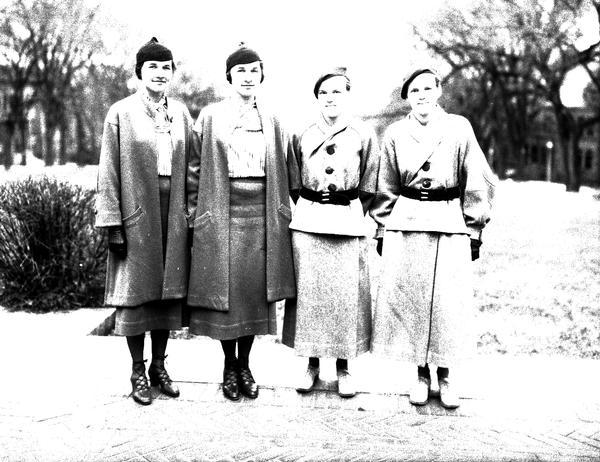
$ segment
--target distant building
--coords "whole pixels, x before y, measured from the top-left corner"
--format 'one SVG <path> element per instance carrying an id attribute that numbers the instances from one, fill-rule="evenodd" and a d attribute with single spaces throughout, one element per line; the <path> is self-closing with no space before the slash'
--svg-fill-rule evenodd
<path id="1" fill-rule="evenodd" d="M 558 154 L 557 148 L 558 138 L 556 134 L 556 125 L 553 113 L 548 110 L 541 113 L 539 128 L 533 131 L 521 155 L 519 177 L 526 179 L 543 180 L 561 182 L 565 180 L 566 172 L 563 156 Z M 595 124 L 585 128 L 580 139 L 575 159 L 575 168 L 579 170 L 582 184 L 593 185 L 600 185 L 600 124 Z M 576 117 L 581 119 L 592 116 L 593 112 L 587 108 L 572 108 Z"/>

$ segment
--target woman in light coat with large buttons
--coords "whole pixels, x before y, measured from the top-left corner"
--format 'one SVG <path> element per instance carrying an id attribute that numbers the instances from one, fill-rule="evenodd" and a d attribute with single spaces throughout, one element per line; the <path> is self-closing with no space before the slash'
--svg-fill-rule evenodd
<path id="1" fill-rule="evenodd" d="M 321 110 L 321 116 L 299 135 L 293 137 L 289 157 L 290 167 L 290 181 L 293 197 L 298 198 L 291 225 L 298 300 L 287 304 L 284 318 L 283 343 L 294 348 L 299 355 L 309 357 L 308 366 L 297 387 L 298 392 L 310 392 L 320 373 L 320 357 L 336 358 L 339 394 L 343 397 L 352 397 L 356 390 L 349 371 L 348 361 L 369 349 L 371 332 L 371 300 L 368 261 L 368 235 L 373 231 L 365 214 L 375 194 L 378 159 L 378 144 L 373 130 L 364 123 L 348 116 L 350 85 L 345 68 L 337 68 L 323 74 L 314 85 L 314 93 Z"/>
<path id="2" fill-rule="evenodd" d="M 374 317 L 372 351 L 409 361 L 417 366 L 416 382 L 410 394 L 411 404 L 424 405 L 428 399 L 431 381 L 429 364 L 436 364 L 442 406 L 453 409 L 460 404 L 455 389 L 451 384 L 449 372 L 460 358 L 468 313 L 472 305 L 471 261 L 479 257 L 482 230 L 489 220 L 496 180 L 478 144 L 470 124 L 464 117 L 446 113 L 437 103 L 442 91 L 439 77 L 433 69 L 425 68 L 413 71 L 402 85 L 401 96 L 409 101 L 412 110 L 407 117 L 389 126 L 384 136 L 378 181 L 378 202 L 374 214 L 378 227 L 378 250 L 383 257 L 378 300 Z"/>

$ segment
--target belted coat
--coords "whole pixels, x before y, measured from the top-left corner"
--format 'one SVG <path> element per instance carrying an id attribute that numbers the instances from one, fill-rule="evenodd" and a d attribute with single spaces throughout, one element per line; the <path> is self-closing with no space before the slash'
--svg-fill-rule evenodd
<path id="1" fill-rule="evenodd" d="M 425 231 L 464 234 L 474 238 L 480 238 L 482 230 L 489 220 L 496 184 L 496 180 L 476 139 L 469 121 L 461 116 L 447 113 L 439 107 L 426 134 L 422 133 L 419 123 L 412 114 L 390 125 L 386 131 L 383 139 L 377 190 L 379 197 L 373 215 L 378 224 L 378 237 L 383 237 L 384 229 L 404 231 Z M 420 201 L 401 196 L 398 189 L 403 186 L 425 191 L 459 186 L 461 193 L 460 198 L 448 201 Z"/>
<path id="2" fill-rule="evenodd" d="M 318 121 L 312 124 L 299 135 L 294 135 L 291 140 L 288 160 L 290 175 L 291 191 L 299 191 L 301 187 L 320 192 L 358 189 L 359 197 L 351 201 L 349 206 L 344 206 L 314 202 L 300 197 L 297 202 L 290 228 L 297 231 L 348 236 L 365 236 L 372 230 L 371 221 L 364 215 L 376 193 L 378 162 L 378 142 L 374 130 L 365 123 L 356 119 L 341 120 L 333 126 L 328 126 L 322 117 Z"/>
<path id="3" fill-rule="evenodd" d="M 107 266 L 105 304 L 116 306 L 136 306 L 151 301 L 184 298 L 187 292 L 188 253 L 185 184 L 187 161 L 189 156 L 192 127 L 192 119 L 186 107 L 181 103 L 169 98 L 167 112 L 171 121 L 171 137 L 173 146 L 166 254 L 163 262 L 163 251 L 157 163 L 158 149 L 153 116 L 150 109 L 143 99 L 145 95 L 140 91 L 112 105 L 105 119 L 98 173 L 95 227 L 123 226 L 127 243 L 127 256 L 122 259 L 109 252 Z"/>
<path id="4" fill-rule="evenodd" d="M 374 216 L 378 224 L 378 236 L 384 237 L 380 283 L 373 323 L 372 351 L 421 365 L 432 363 L 444 367 L 451 367 L 463 356 L 468 332 L 467 327 L 473 297 L 471 276 L 472 268 L 469 238 L 481 238 L 482 230 L 490 218 L 496 180 L 478 143 L 468 120 L 461 116 L 448 114 L 439 107 L 432 116 L 427 129 L 423 128 L 411 113 L 404 119 L 389 126 L 384 136 L 378 180 L 378 196 Z M 429 191 L 459 187 L 459 198 L 440 201 L 426 201 L 400 196 L 400 187 L 416 189 L 425 197 Z"/>

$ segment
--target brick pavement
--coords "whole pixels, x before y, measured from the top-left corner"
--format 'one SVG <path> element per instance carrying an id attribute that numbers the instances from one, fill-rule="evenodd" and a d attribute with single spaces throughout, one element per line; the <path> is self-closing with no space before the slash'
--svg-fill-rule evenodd
<path id="1" fill-rule="evenodd" d="M 123 338 L 84 336 L 106 314 L 102 312 L 72 314 L 76 328 L 66 323 L 65 318 L 40 316 L 25 320 L 29 330 L 15 333 L 21 315 L 0 314 L 0 343 L 4 351 L 17 352 L 6 357 L 0 384 L 0 461 L 294 461 L 364 460 L 577 461 L 600 460 L 600 429 L 599 362 L 550 358 L 473 358 L 457 374 L 464 399 L 458 411 L 446 411 L 435 401 L 422 408 L 411 407 L 407 398 L 411 369 L 406 365 L 365 355 L 352 364 L 361 394 L 345 401 L 335 394 L 334 362 L 325 361 L 319 391 L 307 396 L 298 395 L 293 388 L 294 378 L 305 364 L 288 349 L 268 339 L 258 339 L 252 358 L 254 374 L 262 387 L 259 399 L 233 403 L 223 399 L 219 387 L 221 356 L 219 344 L 206 340 L 172 341 L 169 346 L 169 370 L 182 389 L 181 399 L 168 399 L 160 396 L 148 407 L 137 406 L 128 396 L 129 363 Z"/>

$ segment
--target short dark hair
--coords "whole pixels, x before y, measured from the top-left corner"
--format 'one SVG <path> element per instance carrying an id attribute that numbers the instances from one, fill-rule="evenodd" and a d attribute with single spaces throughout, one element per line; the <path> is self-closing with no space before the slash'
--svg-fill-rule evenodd
<path id="1" fill-rule="evenodd" d="M 264 71 L 263 62 L 261 61 L 259 61 L 259 63 L 261 71 L 261 78 L 260 82 L 261 84 L 264 80 Z M 227 80 L 231 85 L 232 81 L 231 74 L 230 70 L 227 70 L 226 73 L 226 78 Z"/>
<path id="2" fill-rule="evenodd" d="M 135 65 L 135 74 L 137 78 L 141 80 L 141 70 L 144 63 L 140 63 Z M 171 61 L 172 67 L 172 71 L 175 72 L 176 68 L 176 66 L 173 60 Z"/>

